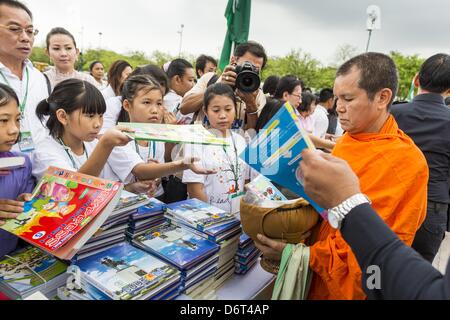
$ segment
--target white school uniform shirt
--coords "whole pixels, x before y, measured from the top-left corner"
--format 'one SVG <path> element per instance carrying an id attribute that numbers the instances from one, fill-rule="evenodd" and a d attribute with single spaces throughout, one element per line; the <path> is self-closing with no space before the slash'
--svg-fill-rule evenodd
<path id="1" fill-rule="evenodd" d="M 18 97 L 21 104 L 25 97 L 27 90 L 27 69 L 29 77 L 28 92 L 23 118 L 21 121 L 21 132 L 31 132 L 32 138 L 35 145 L 41 140 L 48 136 L 48 131 L 41 122 L 36 115 L 36 108 L 39 103 L 48 97 L 48 89 L 46 80 L 42 73 L 34 67 L 30 60 L 25 60 L 23 68 L 23 75 L 21 80 L 7 68 L 4 64 L 0 62 L 0 70 L 1 72 L 7 80 L 7 81 L 0 75 L 0 82 L 9 86 L 14 90 Z M 13 148 L 13 151 L 20 151 L 17 143 Z"/>
<path id="2" fill-rule="evenodd" d="M 314 129 L 312 133 L 315 136 L 320 138 L 324 138 L 327 132 L 329 124 L 328 113 L 327 109 L 321 105 L 319 103 L 316 108 L 312 116 L 314 120 Z"/>
<path id="3" fill-rule="evenodd" d="M 118 118 L 122 108 L 122 100 L 121 96 L 115 96 L 106 100 L 106 111 L 103 116 L 103 124 L 102 128 L 101 133 L 103 133 L 108 129 L 115 127 L 117 123 Z"/>
<path id="4" fill-rule="evenodd" d="M 137 147 L 137 153 L 140 157 L 146 164 L 150 160 L 155 160 L 161 163 L 165 163 L 165 143 L 161 142 L 149 141 L 149 146 L 145 147 L 138 144 L 134 141 L 130 141 L 129 145 L 134 145 L 135 153 Z M 155 192 L 154 197 L 158 197 L 164 194 L 163 188 L 161 183 Z"/>
<path id="5" fill-rule="evenodd" d="M 49 136 L 37 144 L 34 154 L 33 161 L 33 174 L 37 179 L 41 178 L 49 166 L 54 166 L 73 171 L 78 171 L 87 159 L 86 154 L 79 156 L 75 155 L 71 150 L 64 146 L 51 136 Z M 130 152 L 126 147 L 115 147 L 112 152 L 99 177 L 109 180 L 118 181 L 127 184 L 133 181 L 134 177 L 132 173 L 133 168 L 137 165 L 143 163 L 142 159 L 134 152 Z M 88 157 L 91 155 L 97 144 L 98 140 L 84 143 Z"/>
<path id="6" fill-rule="evenodd" d="M 232 194 L 240 193 L 244 191 L 245 180 L 249 179 L 250 175 L 250 170 L 248 166 L 239 156 L 246 149 L 246 143 L 244 138 L 238 134 L 232 132 L 232 135 L 226 139 L 230 145 L 224 148 L 219 146 L 185 145 L 185 154 L 200 158 L 199 166 L 209 169 L 217 170 L 217 174 L 207 175 L 199 175 L 189 170 L 184 171 L 182 183 L 200 183 L 204 185 L 204 190 L 210 204 L 231 213 L 235 213 L 239 211 L 240 197 L 232 198 Z M 238 161 L 238 188 L 236 188 L 234 181 L 234 175 L 231 168 L 231 163 L 236 164 L 236 157 Z M 237 153 L 233 150 L 235 144 Z"/>
<path id="7" fill-rule="evenodd" d="M 116 97 L 116 95 L 114 91 L 111 86 L 112 85 L 107 85 L 105 89 L 101 90 L 101 92 L 105 100 L 105 101 L 110 98 L 115 97 Z"/>

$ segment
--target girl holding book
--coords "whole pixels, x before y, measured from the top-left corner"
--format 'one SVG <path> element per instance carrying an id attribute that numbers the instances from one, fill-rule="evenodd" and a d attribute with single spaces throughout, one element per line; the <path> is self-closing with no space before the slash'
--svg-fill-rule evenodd
<path id="1" fill-rule="evenodd" d="M 131 153 L 126 147 L 130 140 L 124 132 L 129 129 L 117 127 L 109 129 L 99 138 L 99 134 L 103 121 L 103 115 L 106 109 L 105 101 L 98 89 L 88 82 L 75 79 L 69 79 L 58 84 L 48 99 L 41 101 L 36 110 L 37 117 L 46 123 L 50 135 L 37 145 L 33 161 L 33 173 L 38 179 L 42 176 L 50 165 L 87 174 L 121 182 L 127 184 L 127 190 L 133 192 L 135 178 L 139 181 L 148 181 L 181 170 L 191 169 L 200 174 L 208 174 L 210 171 L 199 168 L 193 163 L 197 159 L 189 158 L 167 164 L 147 163 L 140 158 L 135 152 Z"/>
<path id="2" fill-rule="evenodd" d="M 226 84 L 218 83 L 207 88 L 204 97 L 204 110 L 209 120 L 211 127 L 210 132 L 219 137 L 225 138 L 229 145 L 224 147 L 216 146 L 194 146 L 185 150 L 186 154 L 191 154 L 200 158 L 202 167 L 218 171 L 215 175 L 206 176 L 202 176 L 190 171 L 185 171 L 183 175 L 183 182 L 187 184 L 188 193 L 190 198 L 196 198 L 231 213 L 239 211 L 239 200 L 244 191 L 244 186 L 249 176 L 250 169 L 239 156 L 246 148 L 246 143 L 244 138 L 231 130 L 236 113 L 236 98 L 232 88 Z"/>
<path id="3" fill-rule="evenodd" d="M 13 152 L 11 152 L 11 148 L 19 140 L 20 124 L 21 115 L 19 109 L 19 101 L 17 96 L 12 88 L 0 83 L 0 158 L 4 159 L 7 158 L 24 157 L 25 160 L 24 165 L 15 168 L 5 169 L 0 168 L 0 226 L 4 224 L 6 219 L 16 218 L 23 211 L 24 201 L 29 201 L 31 196 L 29 193 L 33 190 L 35 182 L 32 176 L 32 171 L 31 162 L 27 155 Z M 0 258 L 14 250 L 17 246 L 18 238 L 10 233 L 0 229 Z"/>

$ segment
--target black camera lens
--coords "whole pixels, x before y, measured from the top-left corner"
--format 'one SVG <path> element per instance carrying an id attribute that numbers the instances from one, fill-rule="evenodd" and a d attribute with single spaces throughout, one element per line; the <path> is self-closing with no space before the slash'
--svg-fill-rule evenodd
<path id="1" fill-rule="evenodd" d="M 244 64 L 236 66 L 236 71 L 237 75 L 236 82 L 236 88 L 243 92 L 253 92 L 259 89 L 261 82 L 259 75 L 259 70 L 253 64 L 249 62 L 245 62 Z"/>

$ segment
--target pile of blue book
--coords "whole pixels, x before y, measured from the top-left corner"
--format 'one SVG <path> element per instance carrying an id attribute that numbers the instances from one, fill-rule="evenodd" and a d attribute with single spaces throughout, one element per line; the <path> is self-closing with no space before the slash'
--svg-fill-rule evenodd
<path id="1" fill-rule="evenodd" d="M 193 286 L 208 278 L 212 277 L 216 271 L 219 258 L 217 254 L 220 248 L 217 244 L 199 235 L 188 228 L 167 222 L 163 224 L 150 229 L 143 234 L 136 237 L 132 240 L 133 245 L 138 247 L 170 264 L 179 270 L 181 274 L 181 279 L 180 292 L 184 293 Z"/>
<path id="2" fill-rule="evenodd" d="M 126 233 L 129 240 L 131 240 L 135 237 L 144 233 L 149 229 L 165 222 L 164 213 L 164 209 L 166 205 L 162 202 L 152 197 L 146 204 L 138 208 L 137 211 L 130 214 L 128 228 Z"/>
<path id="3" fill-rule="evenodd" d="M 150 200 L 147 196 L 134 194 L 123 189 L 121 195 L 119 202 L 113 211 L 104 223 L 85 245 L 78 251 L 76 256 L 71 260 L 74 262 L 104 250 L 124 241 L 126 238 L 126 232 L 129 227 L 129 216 L 138 212 L 138 208 L 148 203 Z"/>
<path id="4" fill-rule="evenodd" d="M 181 278 L 178 270 L 162 260 L 126 242 L 123 242 L 112 247 L 80 260 L 70 267 L 74 270 L 74 274 L 79 274 L 79 279 L 75 280 L 75 285 L 71 287 L 66 286 L 58 290 L 59 299 L 70 300 L 170 300 L 175 298 L 179 295 L 179 291 Z"/>
<path id="5" fill-rule="evenodd" d="M 252 239 L 244 233 L 240 236 L 239 243 L 239 247 L 235 257 L 235 273 L 243 275 L 247 273 L 256 263 L 261 255 L 261 251 L 256 248 Z"/>

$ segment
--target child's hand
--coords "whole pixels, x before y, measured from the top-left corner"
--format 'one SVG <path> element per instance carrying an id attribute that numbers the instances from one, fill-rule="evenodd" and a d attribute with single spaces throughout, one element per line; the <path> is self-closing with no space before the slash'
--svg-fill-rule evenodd
<path id="1" fill-rule="evenodd" d="M 199 161 L 200 159 L 196 157 L 185 157 L 181 162 L 184 168 L 183 170 L 190 170 L 197 174 L 206 175 L 218 173 L 214 170 L 206 169 L 198 166 L 194 163 Z"/>
<path id="2" fill-rule="evenodd" d="M 6 219 L 13 219 L 17 218 L 18 215 L 23 212 L 23 208 L 25 202 L 6 199 L 0 199 L 0 226 L 4 224 Z"/>
<path id="3" fill-rule="evenodd" d="M 174 125 L 178 123 L 177 122 L 176 115 L 172 112 L 165 111 L 164 115 L 163 116 L 163 123 L 166 124 L 170 124 Z"/>
<path id="4" fill-rule="evenodd" d="M 154 195 L 157 189 L 158 185 L 156 180 L 146 180 L 144 181 L 140 181 L 133 183 L 129 184 L 124 188 L 128 191 L 137 194 L 145 194 L 151 197 Z"/>
<path id="5" fill-rule="evenodd" d="M 106 142 L 110 147 L 123 146 L 129 143 L 131 139 L 123 132 L 134 132 L 134 130 L 133 129 L 121 126 L 117 126 L 117 127 L 109 129 L 104 133 L 101 139 L 102 140 Z"/>

